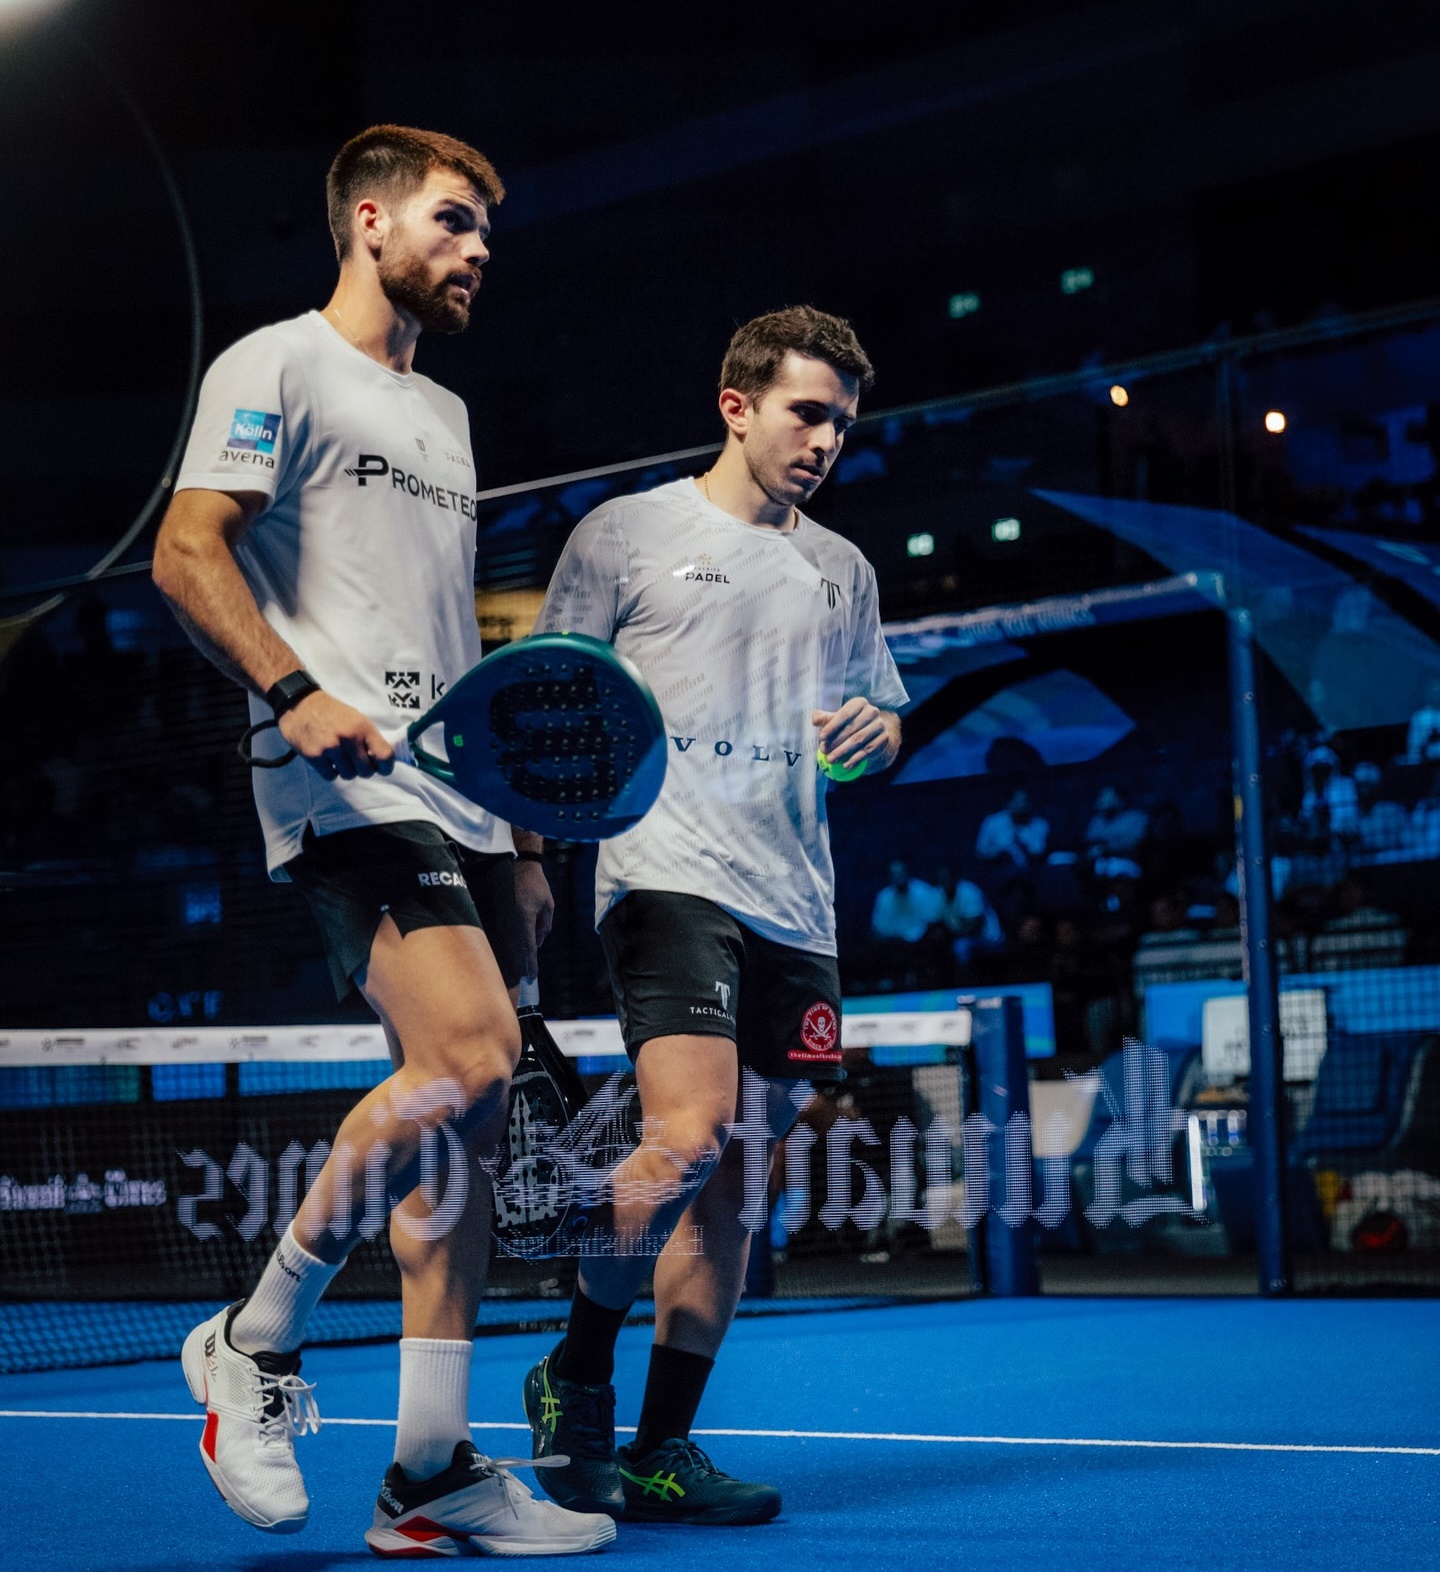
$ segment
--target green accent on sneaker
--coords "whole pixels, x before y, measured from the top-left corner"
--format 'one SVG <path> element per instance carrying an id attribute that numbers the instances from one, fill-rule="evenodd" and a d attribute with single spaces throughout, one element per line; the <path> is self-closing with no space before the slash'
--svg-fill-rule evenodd
<path id="1" fill-rule="evenodd" d="M 663 1499 L 669 1499 L 672 1491 L 677 1499 L 685 1495 L 684 1489 L 677 1483 L 673 1472 L 667 1475 L 660 1471 L 647 1478 L 636 1475 L 620 1466 L 619 1471 L 622 1477 L 641 1487 L 645 1496 L 656 1495 Z"/>
<path id="2" fill-rule="evenodd" d="M 564 1464 L 538 1471 L 537 1484 L 556 1503 L 572 1511 L 601 1512 L 617 1517 L 624 1511 L 624 1487 L 616 1468 L 614 1428 L 614 1390 L 610 1385 L 590 1386 L 569 1381 L 553 1371 L 553 1353 L 532 1366 L 523 1383 L 523 1406 L 530 1425 L 534 1454 L 538 1457 L 566 1457 Z"/>
<path id="3" fill-rule="evenodd" d="M 635 1521 L 717 1526 L 766 1523 L 779 1514 L 782 1505 L 780 1492 L 771 1486 L 737 1480 L 720 1471 L 700 1448 L 687 1439 L 671 1438 L 638 1457 L 632 1445 L 618 1449 L 617 1472 L 624 1491 L 626 1519 Z"/>
<path id="4" fill-rule="evenodd" d="M 562 1404 L 550 1386 L 548 1373 L 549 1356 L 541 1362 L 540 1371 L 542 1387 L 542 1405 L 541 1422 L 553 1435 L 562 1411 Z"/>

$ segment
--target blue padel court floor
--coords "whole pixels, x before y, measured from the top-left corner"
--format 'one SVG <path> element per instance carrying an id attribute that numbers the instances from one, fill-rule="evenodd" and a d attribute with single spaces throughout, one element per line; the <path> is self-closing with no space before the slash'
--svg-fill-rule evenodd
<path id="1" fill-rule="evenodd" d="M 854 1310 L 745 1320 L 736 1324 L 708 1390 L 695 1437 L 729 1473 L 779 1484 L 786 1504 L 777 1522 L 753 1529 L 680 1529 L 623 1525 L 603 1561 L 613 1568 L 886 1568 L 1065 1569 L 1404 1569 L 1440 1569 L 1440 1303 L 1417 1301 L 1040 1300 Z M 0 1564 L 20 1571 L 149 1572 L 192 1567 L 309 1572 L 376 1564 L 361 1539 L 392 1444 L 398 1360 L 394 1345 L 312 1349 L 305 1360 L 328 1425 L 297 1445 L 314 1504 L 303 1534 L 275 1539 L 248 1528 L 220 1503 L 196 1455 L 201 1425 L 174 1362 L 14 1376 L 0 1380 L 0 1445 L 9 1507 Z M 478 1340 L 471 1402 L 477 1445 L 496 1456 L 529 1451 L 518 1403 L 522 1375 L 555 1339 L 538 1333 Z M 619 1419 L 634 1424 L 650 1332 L 636 1327 L 622 1334 L 617 1376 Z"/>

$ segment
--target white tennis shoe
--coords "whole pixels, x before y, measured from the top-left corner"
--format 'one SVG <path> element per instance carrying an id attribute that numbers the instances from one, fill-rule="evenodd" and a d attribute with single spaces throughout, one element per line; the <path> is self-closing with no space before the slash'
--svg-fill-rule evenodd
<path id="1" fill-rule="evenodd" d="M 397 1463 L 388 1468 L 379 1493 L 373 1525 L 364 1535 L 371 1550 L 381 1557 L 412 1558 L 472 1555 L 527 1556 L 576 1554 L 598 1550 L 616 1538 L 615 1522 L 606 1514 L 574 1512 L 537 1497 L 508 1471 L 511 1466 L 562 1466 L 569 1458 L 519 1459 L 487 1459 L 468 1441 L 456 1445 L 450 1467 L 429 1480 L 411 1481 Z"/>
<path id="2" fill-rule="evenodd" d="M 240 1304 L 235 1304 L 193 1329 L 182 1346 L 182 1367 L 192 1396 L 208 1410 L 199 1450 L 208 1473 L 227 1504 L 245 1521 L 270 1533 L 294 1533 L 306 1526 L 310 1500 L 294 1455 L 294 1437 L 321 1429 L 312 1386 L 299 1378 L 300 1355 L 263 1352 L 250 1356 L 232 1347 L 228 1331 Z"/>

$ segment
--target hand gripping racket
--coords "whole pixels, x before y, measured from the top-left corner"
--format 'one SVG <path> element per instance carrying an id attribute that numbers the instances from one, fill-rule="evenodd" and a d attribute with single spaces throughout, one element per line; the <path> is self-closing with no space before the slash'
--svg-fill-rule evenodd
<path id="1" fill-rule="evenodd" d="M 581 634 L 549 633 L 518 640 L 485 659 L 451 687 L 435 705 L 406 729 L 416 765 L 504 820 L 549 838 L 590 841 L 618 835 L 638 821 L 658 797 L 666 771 L 663 722 L 657 703 L 637 669 L 606 642 Z M 445 758 L 432 754 L 420 741 L 434 727 L 442 728 Z"/>
<path id="2" fill-rule="evenodd" d="M 398 755 L 505 821 L 555 840 L 596 841 L 620 834 L 638 821 L 658 797 L 666 772 L 665 736 L 659 707 L 637 668 L 605 642 L 583 634 L 548 633 L 517 640 L 486 658 L 451 686 L 434 706 L 408 726 Z M 255 735 L 278 725 L 271 719 L 250 728 L 240 742 L 240 756 L 254 768 L 279 768 L 295 758 L 293 751 L 274 758 L 256 757 L 248 750 Z M 445 755 L 434 754 L 420 739 L 440 727 Z"/>

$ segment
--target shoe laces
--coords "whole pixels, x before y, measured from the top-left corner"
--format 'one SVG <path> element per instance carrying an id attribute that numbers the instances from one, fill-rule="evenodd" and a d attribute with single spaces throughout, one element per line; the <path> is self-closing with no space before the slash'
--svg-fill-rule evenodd
<path id="1" fill-rule="evenodd" d="M 589 1387 L 571 1383 L 564 1411 L 566 1438 L 573 1438 L 581 1444 L 575 1450 L 582 1460 L 612 1459 L 614 1451 L 614 1388 L 609 1385 Z"/>
<path id="2" fill-rule="evenodd" d="M 318 1433 L 322 1422 L 314 1395 L 315 1386 L 294 1373 L 278 1376 L 259 1371 L 256 1380 L 265 1415 L 260 1424 L 261 1439 L 267 1443 L 288 1443 L 308 1433 Z"/>
<path id="3" fill-rule="evenodd" d="M 571 1460 L 565 1454 L 542 1457 L 519 1457 L 489 1458 L 477 1451 L 470 1465 L 476 1478 L 495 1477 L 499 1482 L 507 1504 L 515 1517 L 519 1518 L 519 1505 L 534 1499 L 533 1494 L 527 1486 L 508 1471 L 514 1468 L 540 1468 L 565 1466 Z"/>
<path id="4" fill-rule="evenodd" d="M 673 1460 L 678 1456 L 699 1473 L 712 1477 L 727 1478 L 713 1463 L 706 1453 L 699 1446 L 689 1439 L 672 1438 L 664 1442 L 649 1455 L 667 1458 Z"/>

